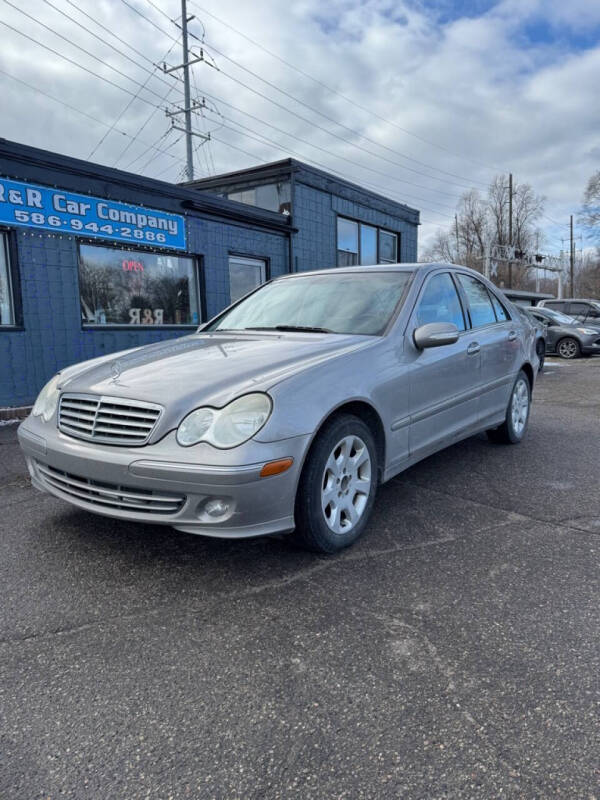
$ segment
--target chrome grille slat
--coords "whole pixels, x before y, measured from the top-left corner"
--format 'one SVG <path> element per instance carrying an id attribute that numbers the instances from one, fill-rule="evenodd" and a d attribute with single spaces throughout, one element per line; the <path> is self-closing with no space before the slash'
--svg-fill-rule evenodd
<path id="1" fill-rule="evenodd" d="M 149 422 L 130 421 L 130 420 L 125 421 L 123 418 L 115 419 L 107 416 L 103 413 L 99 413 L 96 417 L 96 424 L 106 424 L 123 427 L 130 427 L 149 430 L 153 427 L 155 419 Z"/>
<path id="2" fill-rule="evenodd" d="M 70 420 L 63 420 L 61 428 L 68 427 L 76 431 L 83 431 L 87 433 L 91 433 L 94 425 L 88 425 Z"/>
<path id="3" fill-rule="evenodd" d="M 80 419 L 88 421 L 93 423 L 95 416 L 93 413 L 72 410 L 72 409 L 68 407 L 64 408 L 64 406 L 61 411 L 62 416 L 65 416 L 72 419 Z"/>
<path id="4" fill-rule="evenodd" d="M 60 399 L 58 428 L 63 432 L 73 437 L 102 443 L 125 446 L 131 445 L 138 446 L 146 443 L 155 427 L 162 412 L 162 407 L 151 403 L 114 397 L 73 394 L 63 394 Z"/>
<path id="5" fill-rule="evenodd" d="M 101 434 L 106 433 L 115 435 L 116 438 L 125 437 L 133 437 L 137 439 L 145 439 L 148 433 L 147 429 L 142 436 L 139 430 L 134 431 L 126 429 L 108 427 L 98 424 L 96 424 L 94 428 L 94 433 Z M 99 438 L 95 436 L 94 438 Z"/>
<path id="6" fill-rule="evenodd" d="M 156 494 L 151 490 L 142 490 L 94 481 L 83 477 L 73 475 L 46 465 L 36 461 L 37 469 L 42 481 L 56 490 L 65 494 L 82 500 L 92 505 L 101 505 L 143 513 L 174 514 L 182 508 L 186 498 L 181 495 Z"/>
<path id="7" fill-rule="evenodd" d="M 154 421 L 156 418 L 155 414 L 141 412 L 130 410 L 125 411 L 119 408 L 114 408 L 106 403 L 102 403 L 102 409 L 103 413 L 109 413 L 118 416 L 129 417 L 133 419 L 146 419 Z"/>

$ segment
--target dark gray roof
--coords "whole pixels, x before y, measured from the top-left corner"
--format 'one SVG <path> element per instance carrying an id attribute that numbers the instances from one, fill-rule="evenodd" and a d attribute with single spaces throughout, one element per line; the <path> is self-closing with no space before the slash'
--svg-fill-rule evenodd
<path id="1" fill-rule="evenodd" d="M 42 184 L 76 192 L 144 206 L 153 206 L 176 213 L 183 213 L 187 210 L 285 232 L 292 230 L 290 220 L 283 215 L 197 191 L 187 186 L 175 184 L 146 177 L 46 150 L 32 147 L 0 138 L 0 176 L 12 179 Z"/>

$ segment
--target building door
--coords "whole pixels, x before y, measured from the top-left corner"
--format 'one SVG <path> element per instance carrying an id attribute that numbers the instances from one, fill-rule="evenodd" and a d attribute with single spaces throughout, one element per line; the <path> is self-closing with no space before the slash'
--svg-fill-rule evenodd
<path id="1" fill-rule="evenodd" d="M 230 256 L 229 261 L 230 297 L 230 302 L 234 303 L 246 294 L 259 286 L 266 281 L 266 261 L 263 259 L 257 259 L 238 256 Z"/>

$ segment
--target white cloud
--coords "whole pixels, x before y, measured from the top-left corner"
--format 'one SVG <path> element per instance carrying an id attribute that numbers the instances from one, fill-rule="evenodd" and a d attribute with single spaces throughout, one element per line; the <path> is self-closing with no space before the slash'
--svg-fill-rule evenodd
<path id="1" fill-rule="evenodd" d="M 189 9 L 206 27 L 207 52 L 212 45 L 279 87 L 347 127 L 336 126 L 217 56 L 220 73 L 203 64 L 193 68 L 199 96 L 206 92 L 223 102 L 218 106 L 226 117 L 280 143 L 279 149 L 224 128 L 214 131 L 214 141 L 197 152 L 200 175 L 212 168 L 211 153 L 217 173 L 290 154 L 313 161 L 423 210 L 422 241 L 428 239 L 436 224 L 448 224 L 463 186 L 481 187 L 498 170 L 510 171 L 546 196 L 548 216 L 563 222 L 577 209 L 587 177 L 598 167 L 599 108 L 597 101 L 600 47 L 577 50 L 567 33 L 579 34 L 600 23 L 600 5 L 579 0 L 505 0 L 485 13 L 438 23 L 435 9 L 409 2 L 381 0 L 303 0 L 287 5 L 275 0 L 251 3 L 234 0 L 197 0 L 200 4 L 252 38 L 358 103 L 421 138 L 413 137 L 367 113 L 287 67 L 203 13 L 189 0 Z M 80 45 L 139 82 L 150 80 L 142 95 L 156 105 L 169 87 L 143 70 L 163 57 L 172 42 L 118 0 L 75 0 L 77 5 L 128 43 L 117 42 L 64 0 L 49 0 L 113 45 L 101 43 L 43 2 L 22 8 L 69 39 L 63 41 L 3 3 L 0 18 L 135 94 L 139 86 L 75 48 Z M 0 68 L 112 125 L 131 97 L 3 28 Z M 1 76 L 3 110 L 1 136 L 85 159 L 107 129 Z M 183 145 L 172 132 L 160 143 L 179 159 L 147 153 L 131 165 L 132 172 L 146 166 L 145 173 L 175 180 L 181 176 Z M 136 99 L 116 128 L 134 134 L 154 108 Z M 113 165 L 129 140 L 115 130 L 105 140 L 93 158 Z M 139 139 L 151 144 L 167 131 L 168 123 L 161 110 L 156 112 Z M 145 0 L 127 0 L 162 28 L 176 34 L 177 30 Z M 538 23 L 556 30 L 556 36 L 528 43 L 527 27 Z M 137 140 L 118 164 L 124 167 L 147 148 Z M 235 78 L 276 101 L 282 109 L 237 84 Z M 217 129 L 217 118 L 210 114 L 196 126 Z M 303 144 L 269 128 L 267 122 L 307 141 Z M 179 14 L 177 1 L 160 4 L 172 16 Z M 554 247 L 562 234 L 547 220 Z M 356 137 L 346 129 L 358 130 L 381 147 Z M 244 116 L 223 104 L 234 105 L 264 122 Z M 182 58 L 177 48 L 167 60 L 175 64 Z M 378 154 L 380 159 L 353 147 L 352 142 Z M 201 28 L 196 20 L 190 29 L 200 36 Z M 171 97 L 181 101 L 179 84 Z M 225 145 L 225 141 L 245 151 L 248 155 Z"/>

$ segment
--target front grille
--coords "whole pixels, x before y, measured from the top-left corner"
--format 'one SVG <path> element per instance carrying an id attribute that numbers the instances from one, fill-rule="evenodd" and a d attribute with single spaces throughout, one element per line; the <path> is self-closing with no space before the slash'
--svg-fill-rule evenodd
<path id="1" fill-rule="evenodd" d="M 146 443 L 162 411 L 162 407 L 155 404 L 112 397 L 77 394 L 63 394 L 60 400 L 58 425 L 60 430 L 69 435 L 77 438 L 119 445 L 141 445 Z"/>
<path id="2" fill-rule="evenodd" d="M 37 472 L 43 483 L 61 493 L 85 502 L 90 505 L 137 512 L 141 514 L 147 513 L 156 514 L 174 514 L 181 510 L 186 500 L 185 496 L 181 495 L 129 487 L 97 481 L 74 475 L 36 461 Z"/>

